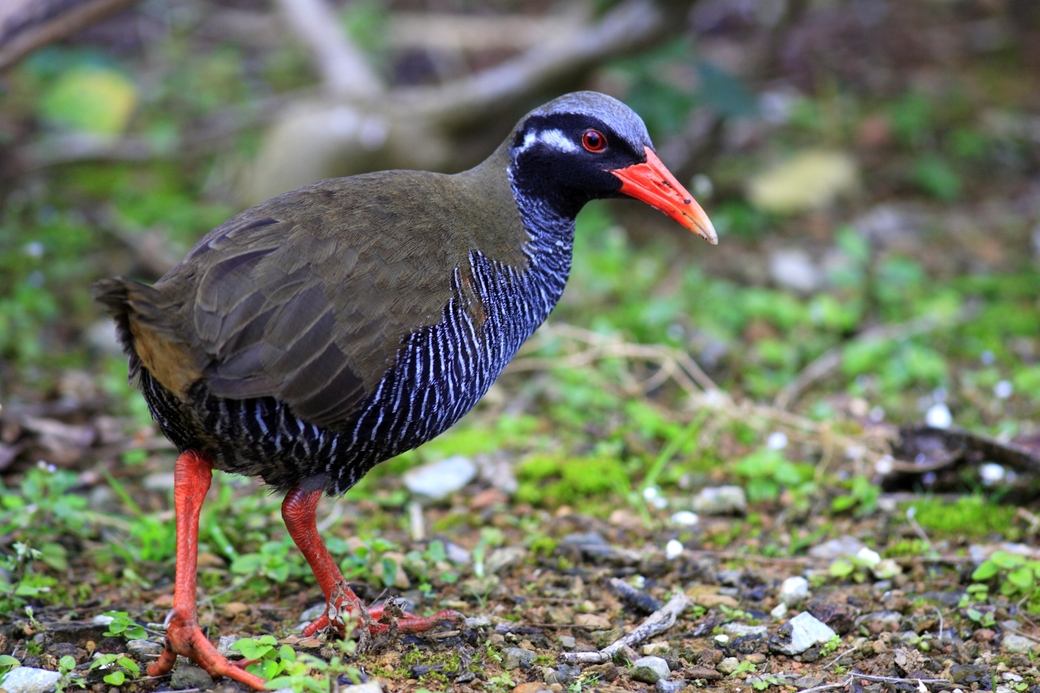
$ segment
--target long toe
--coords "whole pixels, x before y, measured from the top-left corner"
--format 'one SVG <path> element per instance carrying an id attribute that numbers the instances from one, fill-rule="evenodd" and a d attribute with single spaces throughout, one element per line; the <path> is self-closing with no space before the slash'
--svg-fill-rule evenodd
<path id="1" fill-rule="evenodd" d="M 421 617 L 405 612 L 397 617 L 396 624 L 398 632 L 406 634 L 415 634 L 427 632 L 443 622 L 449 622 L 460 623 L 464 620 L 464 616 L 458 612 L 451 610 L 443 610 L 429 617 Z M 388 631 L 388 626 L 381 621 L 384 611 L 384 605 L 379 605 L 372 608 L 367 611 L 371 620 L 369 627 L 372 633 L 381 633 Z"/>
<path id="2" fill-rule="evenodd" d="M 232 679 L 259 691 L 264 690 L 266 681 L 234 664 L 221 655 L 205 636 L 197 624 L 172 622 L 168 628 L 164 651 L 157 662 L 148 667 L 147 672 L 148 676 L 160 676 L 169 672 L 173 667 L 178 655 L 189 658 L 214 678 L 222 676 Z"/>

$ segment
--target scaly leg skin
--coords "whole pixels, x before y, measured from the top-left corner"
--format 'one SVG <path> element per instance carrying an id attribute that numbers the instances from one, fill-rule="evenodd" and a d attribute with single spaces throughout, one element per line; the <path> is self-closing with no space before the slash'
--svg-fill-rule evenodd
<path id="1" fill-rule="evenodd" d="M 150 665 L 147 670 L 148 676 L 162 676 L 173 668 L 178 655 L 188 657 L 214 677 L 225 676 L 260 691 L 264 689 L 265 681 L 230 662 L 216 650 L 203 633 L 197 622 L 196 595 L 198 536 L 200 510 L 212 479 L 212 464 L 208 457 L 198 452 L 190 450 L 180 454 L 175 466 L 175 501 L 177 546 L 174 602 L 168 625 L 164 650 L 158 661 Z"/>
<path id="2" fill-rule="evenodd" d="M 299 484 L 289 491 L 282 503 L 282 515 L 288 531 L 310 565 L 327 602 L 327 610 L 304 629 L 303 636 L 308 637 L 332 625 L 344 634 L 345 625 L 340 615 L 347 615 L 364 624 L 371 633 L 386 633 L 390 627 L 377 621 L 383 614 L 383 607 L 375 607 L 367 612 L 357 597 L 349 587 L 321 539 L 316 529 L 316 506 L 322 494 L 322 489 L 307 491 Z M 462 614 L 451 610 L 444 610 L 426 618 L 407 614 L 397 622 L 397 630 L 402 633 L 413 634 L 428 631 L 442 621 L 462 622 Z"/>

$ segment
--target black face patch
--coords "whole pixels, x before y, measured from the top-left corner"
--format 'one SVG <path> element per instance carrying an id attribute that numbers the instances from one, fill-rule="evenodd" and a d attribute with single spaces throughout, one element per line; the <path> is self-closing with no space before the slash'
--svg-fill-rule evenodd
<path id="1" fill-rule="evenodd" d="M 526 196 L 540 199 L 562 214 L 573 217 L 589 200 L 620 196 L 621 181 L 609 172 L 645 161 L 645 143 L 628 141 L 602 120 L 584 114 L 559 113 L 546 115 L 533 115 L 526 119 L 516 133 L 511 147 L 514 163 L 512 170 L 514 182 Z M 606 141 L 594 152 L 583 145 L 584 135 L 590 130 L 598 132 Z"/>

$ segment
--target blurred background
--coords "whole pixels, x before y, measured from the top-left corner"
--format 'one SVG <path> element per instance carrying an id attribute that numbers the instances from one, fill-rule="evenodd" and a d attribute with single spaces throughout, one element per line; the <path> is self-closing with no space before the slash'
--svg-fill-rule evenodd
<path id="1" fill-rule="evenodd" d="M 899 424 L 959 425 L 1006 441 L 1035 442 L 1040 402 L 1040 5 L 1032 0 L 637 0 L 609 1 L 327 0 L 6 0 L 0 13 L 0 473 L 9 500 L 3 535 L 25 538 L 26 522 L 10 511 L 72 490 L 91 507 L 146 516 L 165 507 L 172 450 L 152 425 L 141 397 L 126 384 L 126 362 L 87 287 L 98 278 L 119 274 L 154 282 L 209 229 L 249 205 L 313 180 L 391 167 L 459 171 L 483 159 L 527 110 L 562 92 L 590 88 L 618 96 L 643 116 L 662 159 L 699 199 L 720 233 L 712 248 L 639 203 L 592 204 L 580 216 L 573 275 L 561 305 L 478 409 L 443 438 L 382 468 L 357 493 L 382 507 L 400 507 L 405 492 L 390 473 L 456 453 L 510 468 L 498 492 L 515 501 L 551 507 L 583 497 L 604 502 L 644 488 L 682 489 L 705 479 L 753 480 L 766 502 L 793 502 L 778 491 L 821 476 L 813 469 L 834 465 L 828 499 L 875 482 Z M 161 560 L 170 547 L 149 543 L 149 530 L 114 527 L 129 561 Z M 962 490 L 980 485 L 977 475 L 915 476 L 902 488 Z M 583 461 L 604 488 L 585 489 L 559 472 L 561 462 Z M 71 546 L 43 535 L 54 566 Z"/>

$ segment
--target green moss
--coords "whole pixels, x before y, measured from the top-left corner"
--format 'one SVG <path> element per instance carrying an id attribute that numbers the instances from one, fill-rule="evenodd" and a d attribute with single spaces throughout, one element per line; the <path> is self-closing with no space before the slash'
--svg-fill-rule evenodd
<path id="1" fill-rule="evenodd" d="M 1007 538 L 1014 533 L 1012 524 L 1015 514 L 1015 507 L 996 505 L 980 495 L 959 498 L 953 503 L 946 503 L 931 499 L 923 499 L 914 503 L 916 510 L 915 518 L 924 529 L 939 536 L 962 537 L 978 539 L 994 534 Z"/>
<path id="2" fill-rule="evenodd" d="M 560 455 L 535 455 L 524 461 L 517 470 L 520 483 L 516 498 L 523 502 L 552 505 L 567 504 L 579 504 L 603 495 L 626 492 L 631 486 L 631 481 L 620 460 L 612 457 L 588 457 L 570 458 Z"/>

